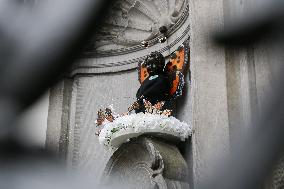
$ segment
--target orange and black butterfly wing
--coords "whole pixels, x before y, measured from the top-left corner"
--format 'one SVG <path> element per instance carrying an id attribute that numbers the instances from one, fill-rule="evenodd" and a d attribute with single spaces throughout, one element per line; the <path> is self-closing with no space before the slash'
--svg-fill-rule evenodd
<path id="1" fill-rule="evenodd" d="M 170 55 L 170 59 L 166 66 L 166 71 L 168 72 L 179 71 L 184 74 L 184 72 L 188 64 L 188 48 L 184 45 L 180 45 L 177 50 Z"/>
<path id="2" fill-rule="evenodd" d="M 182 95 L 182 90 L 184 86 L 184 77 L 186 69 L 189 63 L 189 59 L 188 55 L 189 53 L 188 44 L 187 46 L 188 42 L 187 40 L 184 45 L 183 43 L 176 51 L 171 54 L 170 59 L 166 66 L 166 69 L 165 69 L 169 74 L 173 75 L 173 77 L 170 91 L 170 95 L 171 99 L 174 99 Z"/>
<path id="3" fill-rule="evenodd" d="M 172 83 L 171 88 L 169 93 L 171 98 L 171 100 L 173 100 L 182 95 L 182 91 L 184 86 L 184 76 L 181 72 L 177 71 L 172 81 Z"/>
<path id="4" fill-rule="evenodd" d="M 144 80 L 148 78 L 149 76 L 149 74 L 146 68 L 143 63 L 144 62 L 140 62 L 138 65 L 138 79 L 141 85 L 144 81 Z"/>

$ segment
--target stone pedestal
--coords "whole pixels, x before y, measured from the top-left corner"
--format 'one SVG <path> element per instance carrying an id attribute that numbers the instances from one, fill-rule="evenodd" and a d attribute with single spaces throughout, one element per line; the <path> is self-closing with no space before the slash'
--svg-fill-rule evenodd
<path id="1" fill-rule="evenodd" d="M 153 188 L 166 189 L 176 189 L 189 188 L 188 179 L 188 167 L 186 162 L 174 142 L 168 142 L 161 138 L 153 137 L 144 135 L 133 139 L 129 142 L 122 145 L 120 147 L 111 157 L 105 169 L 105 183 L 108 185 L 114 185 L 122 188 L 143 189 L 141 188 L 149 189 Z"/>

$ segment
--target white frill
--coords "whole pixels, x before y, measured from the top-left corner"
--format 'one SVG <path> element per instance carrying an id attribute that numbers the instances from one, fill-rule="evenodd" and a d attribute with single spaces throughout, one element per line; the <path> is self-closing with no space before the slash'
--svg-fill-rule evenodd
<path id="1" fill-rule="evenodd" d="M 99 142 L 104 145 L 111 148 L 118 148 L 121 144 L 126 142 L 130 139 L 145 134 L 157 133 L 171 135 L 183 141 L 191 135 L 192 129 L 190 125 L 184 122 L 180 121 L 174 117 L 170 116 L 170 117 L 163 115 L 152 114 L 146 113 L 137 113 L 139 114 L 134 114 L 122 116 L 115 119 L 114 122 L 109 122 L 104 124 L 104 128 L 101 131 L 99 137 Z"/>

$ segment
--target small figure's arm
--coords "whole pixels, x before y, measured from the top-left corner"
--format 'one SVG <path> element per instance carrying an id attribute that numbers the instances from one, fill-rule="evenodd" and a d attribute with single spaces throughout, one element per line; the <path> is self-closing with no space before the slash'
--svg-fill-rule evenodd
<path id="1" fill-rule="evenodd" d="M 122 116 L 127 115 L 132 111 L 138 109 L 140 108 L 138 107 L 140 107 L 138 102 L 136 100 L 135 102 L 131 104 L 128 108 L 127 112 L 123 113 Z"/>
<path id="2" fill-rule="evenodd" d="M 100 109 L 97 113 L 96 127 L 98 127 L 102 125 L 106 118 L 106 117 L 103 110 Z M 99 135 L 101 131 L 101 129 L 99 129 L 99 130 L 95 132 L 95 135 L 99 136 Z"/>
<path id="3" fill-rule="evenodd" d="M 100 109 L 97 113 L 97 118 L 96 122 L 97 126 L 98 126 L 102 125 L 105 120 L 106 117 L 103 110 Z"/>

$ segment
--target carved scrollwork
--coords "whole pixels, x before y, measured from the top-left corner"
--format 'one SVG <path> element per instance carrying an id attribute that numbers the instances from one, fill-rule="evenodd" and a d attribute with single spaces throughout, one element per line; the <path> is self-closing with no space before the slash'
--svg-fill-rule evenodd
<path id="1" fill-rule="evenodd" d="M 86 50 L 86 54 L 90 54 L 94 53 L 99 54 L 126 53 L 130 51 L 142 49 L 141 42 L 145 40 L 149 41 L 149 45 L 153 45 L 158 42 L 158 36 L 162 35 L 159 30 L 162 26 L 167 28 L 166 36 L 170 36 L 177 29 L 181 26 L 186 19 L 188 12 L 187 0 L 118 0 L 113 6 L 108 17 L 104 22 L 99 32 L 95 34 L 95 37 Z"/>
<path id="2" fill-rule="evenodd" d="M 169 189 L 174 188 L 187 188 L 190 186 L 186 181 L 188 168 L 186 163 L 175 145 L 166 143 L 157 139 L 150 137 L 141 136 L 121 146 L 113 155 L 106 166 L 105 173 L 106 178 L 105 183 L 116 186 L 121 184 L 122 189 L 125 185 L 128 188 L 138 189 L 147 188 Z"/>
<path id="3" fill-rule="evenodd" d="M 152 160 L 151 171 L 151 181 L 155 183 L 156 183 L 157 188 L 162 189 L 166 189 L 167 187 L 165 180 L 163 177 L 164 165 L 163 159 L 160 153 L 159 152 L 149 140 L 146 140 L 145 142 L 150 156 Z"/>

